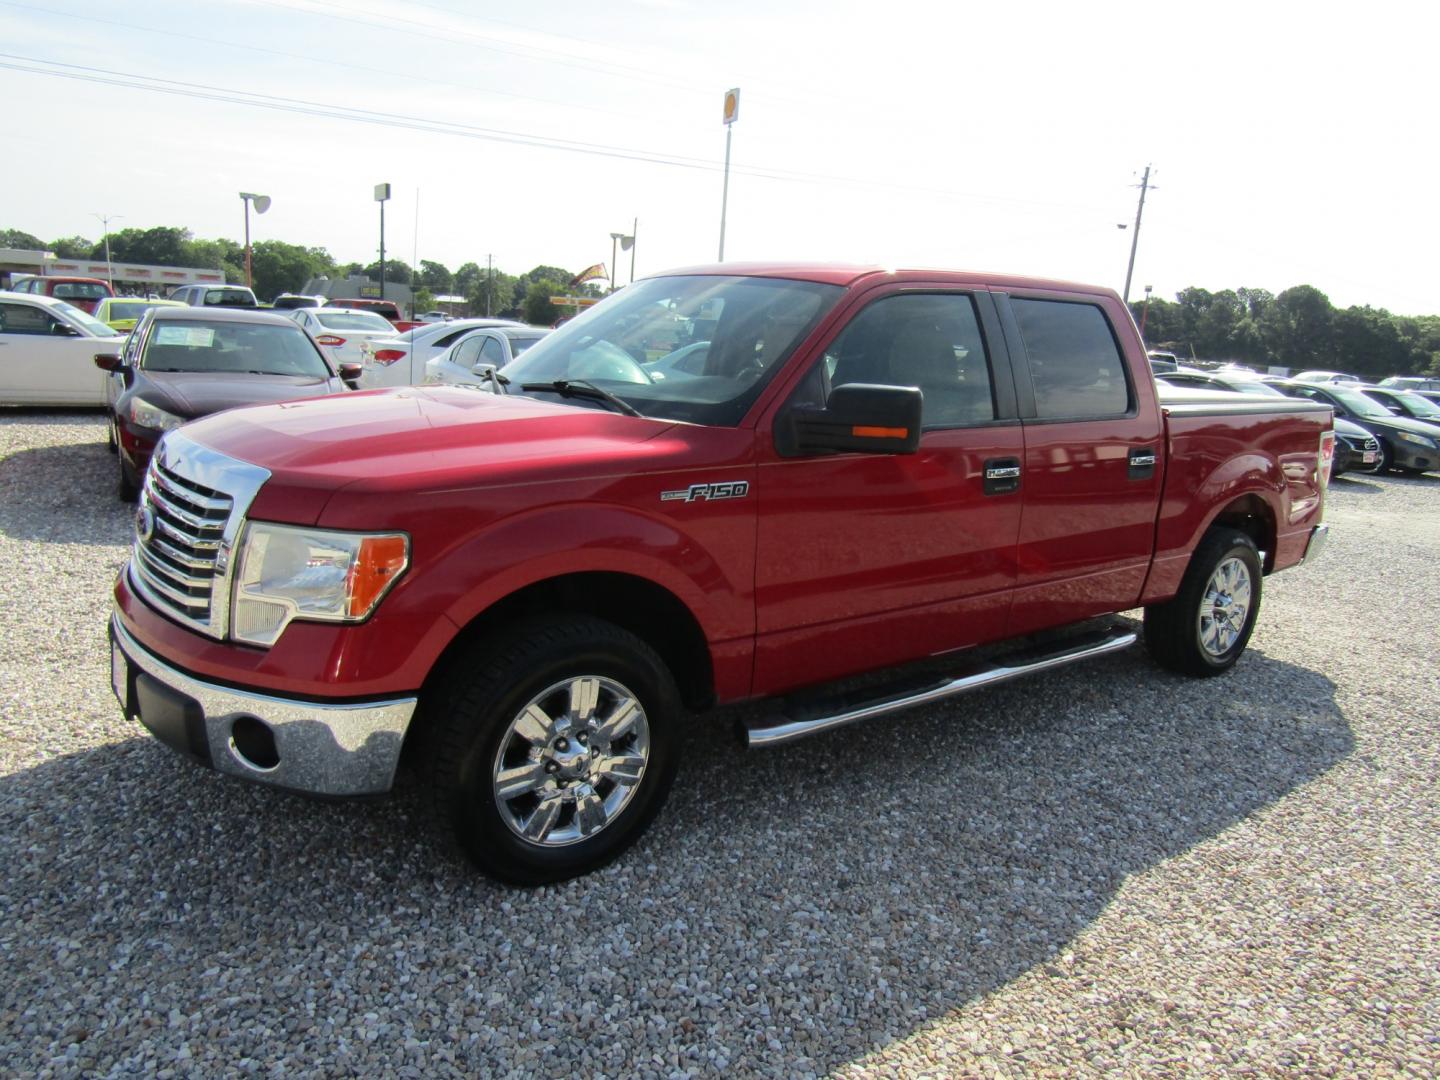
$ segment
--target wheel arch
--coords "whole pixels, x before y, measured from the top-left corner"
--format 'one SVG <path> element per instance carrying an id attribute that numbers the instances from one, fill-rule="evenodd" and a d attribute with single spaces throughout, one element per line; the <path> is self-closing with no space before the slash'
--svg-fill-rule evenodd
<path id="1" fill-rule="evenodd" d="M 716 698 L 714 664 L 706 634 L 698 618 L 675 593 L 651 580 L 631 574 L 612 571 L 578 571 L 538 580 L 512 591 L 483 609 L 459 630 L 435 661 L 421 691 L 421 705 L 406 735 L 405 753 L 410 755 L 423 740 L 427 724 L 425 702 L 433 700 L 435 686 L 467 651 L 483 647 L 486 640 L 504 632 L 505 628 L 539 616 L 589 615 L 615 624 L 642 639 L 661 656 L 674 677 L 686 707 L 697 712 L 710 706 Z"/>

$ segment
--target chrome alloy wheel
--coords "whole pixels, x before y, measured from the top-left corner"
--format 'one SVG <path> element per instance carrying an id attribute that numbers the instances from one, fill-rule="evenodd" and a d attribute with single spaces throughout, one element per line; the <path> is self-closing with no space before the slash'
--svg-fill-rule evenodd
<path id="1" fill-rule="evenodd" d="M 1206 585 L 1199 609 L 1198 620 L 1199 642 L 1207 654 L 1218 658 L 1225 656 L 1243 633 L 1251 606 L 1252 584 L 1249 567 L 1241 559 L 1232 557 L 1224 560 L 1216 568 Z"/>
<path id="2" fill-rule="evenodd" d="M 545 847 L 561 847 L 593 837 L 618 817 L 637 790 L 650 758 L 650 726 L 639 700 L 621 683 L 599 676 L 578 676 L 554 684 L 531 699 L 512 720 L 499 745 L 493 767 L 493 789 L 497 807 L 508 827 L 525 841 Z"/>

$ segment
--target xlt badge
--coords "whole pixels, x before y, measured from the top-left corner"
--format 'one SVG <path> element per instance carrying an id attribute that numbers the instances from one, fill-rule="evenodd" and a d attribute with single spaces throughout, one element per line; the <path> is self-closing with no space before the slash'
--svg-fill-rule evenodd
<path id="1" fill-rule="evenodd" d="M 703 500 L 711 501 L 747 497 L 749 488 L 749 481 L 731 481 L 727 482 L 692 484 L 686 489 L 661 492 L 661 501 L 683 501 L 688 503 Z"/>

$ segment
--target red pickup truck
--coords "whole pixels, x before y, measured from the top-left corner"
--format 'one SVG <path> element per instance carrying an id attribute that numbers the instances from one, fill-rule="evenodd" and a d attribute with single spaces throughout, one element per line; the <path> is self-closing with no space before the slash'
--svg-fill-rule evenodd
<path id="1" fill-rule="evenodd" d="M 1137 633 L 1096 618 L 1143 606 L 1145 644 L 1162 666 L 1212 676 L 1236 663 L 1254 627 L 1264 577 L 1317 553 L 1332 439 L 1330 410 L 1305 401 L 1203 394 L 1161 403 L 1130 314 L 1111 290 L 997 275 L 804 265 L 718 265 L 643 279 L 559 329 L 490 379 L 490 388 L 409 387 L 235 410 L 188 424 L 164 437 L 146 476 L 132 555 L 116 584 L 111 628 L 114 688 L 123 708 L 169 745 L 223 773 L 328 797 L 388 792 L 403 757 L 421 770 L 441 824 L 483 870 L 518 883 L 560 880 L 604 864 L 637 837 L 660 807 L 675 771 L 681 719 L 720 703 L 768 699 L 744 733 L 750 745 L 765 746 L 1131 645 Z"/>

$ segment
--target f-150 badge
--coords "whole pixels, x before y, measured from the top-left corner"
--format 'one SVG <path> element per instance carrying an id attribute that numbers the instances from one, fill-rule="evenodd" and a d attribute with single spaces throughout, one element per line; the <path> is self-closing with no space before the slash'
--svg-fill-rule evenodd
<path id="1" fill-rule="evenodd" d="M 711 501 L 747 497 L 749 488 L 748 480 L 712 483 L 698 483 L 690 485 L 687 489 L 661 492 L 661 501 L 683 501 L 688 503 L 702 500 Z"/>

